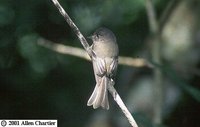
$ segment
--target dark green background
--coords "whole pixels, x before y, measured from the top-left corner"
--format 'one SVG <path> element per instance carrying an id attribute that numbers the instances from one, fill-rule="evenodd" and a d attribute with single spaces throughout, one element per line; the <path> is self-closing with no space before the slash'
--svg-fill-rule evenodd
<path id="1" fill-rule="evenodd" d="M 105 111 L 100 109 L 94 110 L 90 107 L 86 106 L 87 101 L 93 89 L 95 82 L 91 63 L 82 59 L 72 56 L 59 54 L 55 52 L 40 46 L 36 43 L 38 38 L 44 38 L 53 42 L 82 48 L 81 44 L 74 33 L 65 21 L 53 4 L 51 0 L 0 0 L 0 119 L 58 119 L 60 127 L 74 127 L 87 126 L 92 114 L 100 111 L 104 113 L 108 113 L 109 119 L 111 123 L 115 123 L 116 117 L 122 116 L 122 120 L 125 118 L 111 97 L 110 111 Z M 64 7 L 72 19 L 86 37 L 96 30 L 96 28 L 103 26 L 107 27 L 113 31 L 117 37 L 121 56 L 138 57 L 138 53 L 144 50 L 149 53 L 148 43 L 149 29 L 144 0 L 60 0 L 61 5 Z M 200 104 L 192 95 L 185 92 L 173 111 L 164 121 L 163 125 L 178 127 L 178 126 L 185 127 L 195 127 L 200 119 Z M 134 83 L 122 83 L 123 80 L 134 78 L 130 75 L 137 70 L 137 76 L 146 75 L 152 75 L 152 70 L 147 68 L 133 68 L 125 66 L 119 66 L 116 87 L 122 98 L 126 98 L 127 91 Z M 146 117 L 145 113 L 135 111 L 133 114 L 140 125 L 147 127 L 152 125 L 150 119 Z M 189 79 L 181 79 L 181 81 L 187 81 L 186 85 L 191 83 L 197 91 L 197 97 L 199 100 L 199 87 L 200 81 L 198 75 L 194 75 Z M 158 0 L 154 2 L 159 18 L 168 2 L 168 0 Z M 198 60 L 197 68 L 200 65 Z M 179 79 L 175 76 L 175 80 Z"/>

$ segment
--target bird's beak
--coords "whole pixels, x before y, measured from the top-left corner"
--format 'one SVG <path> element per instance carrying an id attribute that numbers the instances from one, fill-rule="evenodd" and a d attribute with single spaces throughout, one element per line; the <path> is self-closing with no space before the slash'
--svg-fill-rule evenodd
<path id="1" fill-rule="evenodd" d="M 89 36 L 86 38 L 93 40 L 94 36 L 92 35 L 90 36 Z"/>

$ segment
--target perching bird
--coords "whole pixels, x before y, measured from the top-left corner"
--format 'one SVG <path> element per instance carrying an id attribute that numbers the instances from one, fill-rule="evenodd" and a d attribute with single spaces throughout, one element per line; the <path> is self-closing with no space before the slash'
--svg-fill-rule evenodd
<path id="1" fill-rule="evenodd" d="M 88 101 L 87 105 L 89 106 L 93 105 L 94 110 L 95 109 L 101 106 L 103 108 L 108 110 L 109 109 L 108 94 L 107 88 L 109 83 L 113 82 L 114 80 L 117 69 L 118 63 L 118 51 L 119 53 L 118 46 L 116 40 L 116 38 L 112 31 L 106 28 L 98 28 L 90 38 L 92 39 L 93 43 L 91 47 L 92 50 L 94 54 L 94 56 L 92 59 L 93 66 L 96 83 L 96 85 L 92 94 Z"/>

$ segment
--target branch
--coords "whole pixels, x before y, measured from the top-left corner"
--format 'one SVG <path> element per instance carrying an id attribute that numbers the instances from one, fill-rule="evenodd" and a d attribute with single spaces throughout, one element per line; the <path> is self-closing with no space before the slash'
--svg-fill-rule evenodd
<path id="1" fill-rule="evenodd" d="M 114 83 L 110 85 L 108 85 L 108 89 L 111 94 L 116 102 L 119 106 L 124 114 L 127 118 L 132 127 L 138 127 L 137 123 L 136 123 L 131 114 L 123 102 L 121 98 L 117 92 L 114 87 Z"/>
<path id="2" fill-rule="evenodd" d="M 92 51 L 89 46 L 89 45 L 86 40 L 77 27 L 73 22 L 66 12 L 65 11 L 61 6 L 57 0 L 52 0 L 54 4 L 58 9 L 64 18 L 70 26 L 74 31 L 78 37 L 85 50 L 86 50 L 92 60 L 93 56 L 94 58 L 94 55 Z M 120 105 L 124 103 L 123 102 L 121 99 L 113 86 L 111 86 L 112 84 L 107 85 L 110 87 L 112 87 L 112 89 L 109 89 L 109 91 L 112 95 L 113 92 L 116 96 L 117 97 L 119 98 L 115 99 L 117 98 L 114 98 L 117 103 L 121 109 L 124 113 L 124 114 L 128 114 L 130 115 L 125 115 L 127 118 L 130 124 L 134 127 L 138 127 L 130 112 L 129 112 L 127 108 L 126 107 L 126 111 L 124 108 L 121 108 L 125 106 L 126 105 Z"/>
<path id="3" fill-rule="evenodd" d="M 61 44 L 54 43 L 45 39 L 41 38 L 40 37 L 37 41 L 38 45 L 42 46 L 49 49 L 62 54 L 75 56 L 89 61 L 91 60 L 86 51 L 80 48 L 77 48 L 72 46 L 68 46 Z M 152 65 L 144 59 L 142 58 L 135 58 L 119 56 L 119 64 L 127 66 L 136 67 L 151 67 L 154 65 Z"/>
<path id="4" fill-rule="evenodd" d="M 171 0 L 168 4 L 161 17 L 159 21 L 159 23 L 156 16 L 155 8 L 154 8 L 152 0 L 146 0 L 146 9 L 149 21 L 150 33 L 151 31 L 153 39 L 152 42 L 152 49 L 151 54 L 152 52 L 152 58 L 154 62 L 161 65 L 162 64 L 161 57 L 161 46 L 162 40 L 161 35 L 164 28 L 166 24 L 169 20 L 170 16 L 172 15 L 174 10 L 177 6 L 181 0 Z M 155 82 L 153 86 L 154 86 L 154 108 L 154 117 L 153 119 L 154 123 L 159 124 L 163 123 L 162 122 L 162 115 L 163 97 L 163 75 L 160 69 L 158 68 L 154 68 L 154 82 Z"/>
<path id="5" fill-rule="evenodd" d="M 146 0 L 146 9 L 149 22 L 150 31 L 153 35 L 157 33 L 158 31 L 158 23 L 156 18 L 156 14 L 153 6 L 152 0 Z"/>
<path id="6" fill-rule="evenodd" d="M 152 48 L 151 52 L 153 61 L 154 62 L 160 65 L 161 65 L 161 48 L 160 50 L 161 43 L 161 39 L 160 35 L 158 22 L 156 16 L 156 12 L 155 12 L 152 0 L 146 0 L 146 9 L 149 21 L 150 32 L 152 33 Z M 154 93 L 153 91 L 154 97 L 154 114 L 153 119 L 154 123 L 159 124 L 163 123 L 162 122 L 162 115 L 163 97 L 163 75 L 160 69 L 158 68 L 154 68 L 153 72 L 154 74 L 154 82 L 153 87 Z"/>
<path id="7" fill-rule="evenodd" d="M 86 51 L 87 51 L 88 55 L 92 58 L 93 55 L 89 45 L 87 41 L 78 28 L 74 23 L 69 16 L 65 11 L 57 0 L 52 0 L 54 4 L 58 9 L 66 21 L 75 33 L 77 36 L 79 40 L 83 46 Z"/>
<path id="8" fill-rule="evenodd" d="M 67 55 L 66 54 L 78 57 L 84 59 L 91 61 L 89 60 L 91 60 L 86 51 L 80 48 L 78 48 L 71 46 L 67 46 L 62 44 L 54 43 L 48 40 L 41 38 L 40 37 L 37 41 L 38 45 L 42 46 L 49 49 L 59 53 L 63 54 Z"/>

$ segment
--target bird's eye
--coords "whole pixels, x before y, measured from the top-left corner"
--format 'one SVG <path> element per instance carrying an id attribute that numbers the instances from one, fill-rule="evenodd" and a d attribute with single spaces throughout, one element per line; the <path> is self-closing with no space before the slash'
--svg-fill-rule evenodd
<path id="1" fill-rule="evenodd" d="M 101 32 L 100 34 L 99 32 L 97 35 L 98 38 L 102 36 Z"/>
<path id="2" fill-rule="evenodd" d="M 98 39 L 100 36 L 99 34 L 96 35 Z"/>

